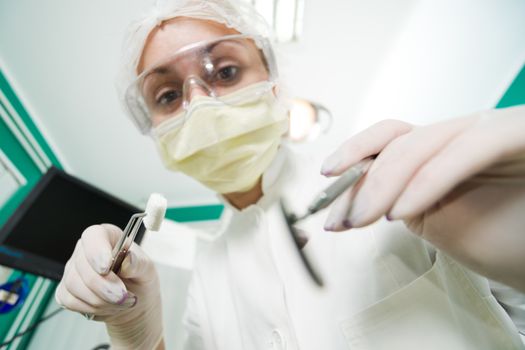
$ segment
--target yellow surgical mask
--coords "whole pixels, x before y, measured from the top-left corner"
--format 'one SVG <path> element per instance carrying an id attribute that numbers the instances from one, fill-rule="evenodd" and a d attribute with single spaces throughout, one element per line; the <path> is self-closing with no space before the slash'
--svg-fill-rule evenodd
<path id="1" fill-rule="evenodd" d="M 180 171 L 197 180 L 209 188 L 219 193 L 243 192 L 253 188 L 262 174 L 274 158 L 281 141 L 282 136 L 287 130 L 288 125 L 287 110 L 276 98 L 268 82 L 254 84 L 224 97 L 219 101 L 212 97 L 204 96 L 195 96 L 191 101 L 184 116 L 175 116 L 157 126 L 153 132 L 161 158 L 168 169 Z"/>

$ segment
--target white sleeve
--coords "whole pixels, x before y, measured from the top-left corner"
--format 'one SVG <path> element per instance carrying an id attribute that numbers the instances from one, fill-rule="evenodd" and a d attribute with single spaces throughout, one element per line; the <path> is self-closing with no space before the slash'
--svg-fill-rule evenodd
<path id="1" fill-rule="evenodd" d="M 525 293 L 519 291 L 510 287 L 495 281 L 489 280 L 490 286 L 492 293 L 511 318 L 519 332 L 523 335 L 525 335 Z"/>
<path id="2" fill-rule="evenodd" d="M 199 290 L 199 289 L 195 272 L 191 280 L 188 291 L 187 301 L 185 313 L 183 317 L 183 324 L 186 330 L 186 336 L 183 349 L 186 350 L 206 350 L 203 337 L 203 332 L 201 323 L 200 314 L 202 300 L 200 298 L 202 295 Z"/>

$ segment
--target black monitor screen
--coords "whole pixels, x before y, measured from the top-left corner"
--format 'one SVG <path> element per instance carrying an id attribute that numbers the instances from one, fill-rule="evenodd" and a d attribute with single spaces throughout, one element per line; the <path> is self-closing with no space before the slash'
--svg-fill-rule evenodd
<path id="1" fill-rule="evenodd" d="M 140 210 L 82 181 L 55 168 L 51 168 L 42 178 L 25 200 L 10 218 L 0 231 L 0 264 L 8 266 L 58 280 L 62 275 L 63 269 L 83 231 L 90 225 L 104 223 L 112 223 L 123 229 L 132 215 Z M 142 227 L 135 241 L 140 241 L 144 230 Z"/>

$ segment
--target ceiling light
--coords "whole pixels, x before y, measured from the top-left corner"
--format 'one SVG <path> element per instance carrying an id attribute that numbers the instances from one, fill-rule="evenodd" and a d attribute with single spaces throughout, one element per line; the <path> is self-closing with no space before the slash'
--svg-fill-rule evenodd
<path id="1" fill-rule="evenodd" d="M 332 122 L 332 116 L 329 110 L 325 107 L 319 104 L 303 99 L 296 98 L 291 101 L 289 116 L 289 123 L 288 138 L 295 142 L 306 142 L 315 140 L 319 135 L 328 131 Z"/>

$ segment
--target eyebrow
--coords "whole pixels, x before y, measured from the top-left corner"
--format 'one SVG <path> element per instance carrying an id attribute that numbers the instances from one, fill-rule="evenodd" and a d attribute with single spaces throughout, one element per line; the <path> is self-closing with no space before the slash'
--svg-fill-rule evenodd
<path id="1" fill-rule="evenodd" d="M 156 74 L 163 75 L 170 73 L 170 69 L 168 67 L 164 66 L 159 66 L 161 67 L 154 68 L 143 77 L 143 81 L 144 81 L 152 75 L 158 75 Z"/>
<path id="2" fill-rule="evenodd" d="M 202 51 L 207 53 L 211 53 L 216 47 L 222 44 L 229 43 L 239 46 L 243 46 L 242 44 L 236 41 L 232 40 L 226 40 L 224 41 L 219 41 L 212 43 L 204 48 Z M 150 75 L 155 74 L 166 74 L 170 72 L 170 68 L 169 70 L 166 66 L 161 66 L 151 70 L 144 78 L 145 78 Z"/>
<path id="3" fill-rule="evenodd" d="M 235 40 L 233 40 L 229 39 L 231 40 L 218 41 L 206 46 L 205 51 L 205 52 L 209 53 L 215 49 L 218 45 L 226 43 L 231 43 L 238 46 L 243 46 L 242 44 Z"/>

